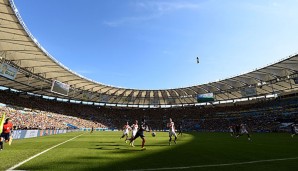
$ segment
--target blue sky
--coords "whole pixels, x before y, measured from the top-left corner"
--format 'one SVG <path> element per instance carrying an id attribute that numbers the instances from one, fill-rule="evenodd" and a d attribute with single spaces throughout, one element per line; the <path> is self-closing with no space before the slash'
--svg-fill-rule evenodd
<path id="1" fill-rule="evenodd" d="M 84 76 L 102 83 L 120 87 L 144 89 L 156 89 L 175 88 L 206 83 L 229 77 L 261 67 L 298 52 L 298 19 L 297 0 L 278 0 L 274 1 L 266 0 L 146 0 L 52 0 L 45 1 L 35 0 L 15 0 L 16 5 L 25 23 L 31 32 L 44 48 L 58 60 L 72 70 Z M 200 59 L 200 64 L 196 64 L 197 55 Z"/>

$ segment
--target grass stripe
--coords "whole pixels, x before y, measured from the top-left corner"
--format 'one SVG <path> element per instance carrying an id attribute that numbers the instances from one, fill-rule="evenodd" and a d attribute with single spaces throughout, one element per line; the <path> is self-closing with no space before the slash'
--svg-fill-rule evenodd
<path id="1" fill-rule="evenodd" d="M 295 157 L 291 158 L 286 158 L 278 159 L 260 160 L 244 162 L 233 163 L 219 164 L 205 165 L 191 166 L 179 167 L 175 167 L 157 168 L 145 169 L 127 170 L 124 171 L 148 171 L 165 170 L 174 170 L 172 169 L 181 170 L 185 169 L 200 168 L 214 167 L 229 166 L 241 165 L 250 164 L 260 163 L 269 162 L 282 161 L 293 160 L 297 160 L 298 158 L 298 157 Z"/>
<path id="2" fill-rule="evenodd" d="M 7 171 L 16 171 L 13 169 L 15 169 L 19 167 L 25 163 L 47 152 L 48 152 L 48 151 L 53 149 L 59 146 L 75 139 L 83 135 L 84 134 L 81 134 L 77 136 L 63 142 L 58 144 L 43 151 L 25 160 L 21 162 L 6 170 Z"/>

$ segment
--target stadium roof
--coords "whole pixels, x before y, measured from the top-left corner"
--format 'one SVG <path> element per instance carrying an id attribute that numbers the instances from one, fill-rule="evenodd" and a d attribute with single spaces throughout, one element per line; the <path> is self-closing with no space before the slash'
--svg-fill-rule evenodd
<path id="1" fill-rule="evenodd" d="M 253 71 L 218 81 L 187 87 L 170 89 L 150 90 L 143 90 L 117 87 L 103 84 L 84 77 L 72 71 L 63 65 L 53 57 L 40 45 L 27 28 L 21 18 L 14 4 L 13 0 L 0 0 L 0 56 L 1 63 L 6 63 L 18 69 L 18 73 L 15 79 L 10 79 L 0 75 L 0 85 L 6 87 L 26 92 L 53 97 L 76 100 L 108 104 L 144 106 L 193 104 L 197 103 L 197 94 L 213 93 L 216 101 L 222 101 L 234 99 L 239 99 L 247 96 L 266 95 L 291 91 L 297 89 L 298 85 L 294 80 L 297 76 L 298 60 L 298 54 L 295 54 L 265 67 L 256 69 Z M 51 89 L 53 80 L 57 80 L 71 86 L 67 97 L 51 92 Z"/>

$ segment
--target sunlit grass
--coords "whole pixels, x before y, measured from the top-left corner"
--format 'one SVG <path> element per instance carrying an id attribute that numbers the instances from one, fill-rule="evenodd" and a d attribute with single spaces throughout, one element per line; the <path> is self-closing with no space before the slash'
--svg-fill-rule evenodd
<path id="1" fill-rule="evenodd" d="M 126 170 L 156 168 L 197 166 L 202 165 L 241 162 L 271 159 L 298 157 L 298 137 L 291 138 L 289 134 L 255 134 L 252 136 L 253 142 L 248 141 L 246 137 L 242 137 L 235 139 L 224 133 L 195 133 L 185 134 L 177 140 L 177 144 L 168 145 L 168 133 L 164 132 L 157 132 L 157 137 L 152 137 L 150 133 L 146 133 L 146 150 L 141 150 L 141 139 L 137 139 L 135 143 L 136 147 L 131 147 L 120 138 L 122 132 L 94 132 L 93 134 L 85 133 L 81 136 L 75 139 L 45 153 L 16 169 L 21 170 Z M 35 154 L 71 138 L 83 133 L 83 132 L 74 133 L 14 141 L 12 146 L 5 146 L 5 150 L 0 153 L 0 157 L 1 163 L 0 170 L 4 170 L 17 163 L 26 159 Z M 298 170 L 298 160 L 290 160 L 288 161 L 283 161 L 232 166 L 201 168 L 190 168 L 185 170 L 251 170 L 263 170 L 267 168 L 271 170 L 277 170 L 277 168 L 284 170 L 291 169 Z"/>

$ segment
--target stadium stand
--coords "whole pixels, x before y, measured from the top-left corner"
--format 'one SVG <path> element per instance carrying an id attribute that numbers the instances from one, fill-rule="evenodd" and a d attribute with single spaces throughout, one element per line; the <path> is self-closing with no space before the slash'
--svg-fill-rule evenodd
<path id="1" fill-rule="evenodd" d="M 283 128 L 283 125 L 297 121 L 298 111 L 298 97 L 296 94 L 282 97 L 264 100 L 257 100 L 247 104 L 236 103 L 230 106 L 223 106 L 219 105 L 211 106 L 196 106 L 190 107 L 146 109 L 134 108 L 107 107 L 79 104 L 67 102 L 61 102 L 54 100 L 49 100 L 39 97 L 33 96 L 25 98 L 18 93 L 10 91 L 0 91 L 0 102 L 5 103 L 9 106 L 14 106 L 16 109 L 10 109 L 9 116 L 12 117 L 18 128 L 23 129 L 65 128 L 67 128 L 67 123 L 78 128 L 100 128 L 121 129 L 126 120 L 131 123 L 137 119 L 145 118 L 153 130 L 162 130 L 166 129 L 166 122 L 170 117 L 175 119 L 176 123 L 182 124 L 185 131 L 211 131 L 223 132 L 227 131 L 230 125 L 243 123 L 247 124 L 250 129 L 255 132 L 275 132 L 288 130 Z M 16 110 L 18 108 L 23 110 Z"/>
<path id="2" fill-rule="evenodd" d="M 93 122 L 91 116 L 87 116 L 83 110 L 87 108 L 83 107 L 81 112 L 79 113 L 74 112 L 77 108 L 81 108 L 82 106 L 77 106 L 77 105 L 71 106 L 60 102 L 48 101 L 43 100 L 33 97 L 29 98 L 29 99 L 21 97 L 15 93 L 11 92 L 3 91 L 2 90 L 0 99 L 2 103 L 6 103 L 10 107 L 1 107 L 0 112 L 7 112 L 7 117 L 12 118 L 12 120 L 17 129 L 55 129 L 78 128 L 89 128 L 93 127 L 100 128 L 106 128 L 106 126 L 98 122 Z M 78 107 L 73 108 L 74 106 Z"/>

